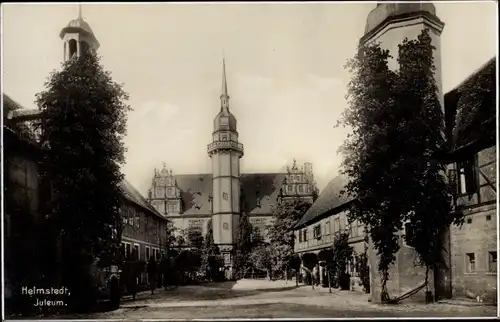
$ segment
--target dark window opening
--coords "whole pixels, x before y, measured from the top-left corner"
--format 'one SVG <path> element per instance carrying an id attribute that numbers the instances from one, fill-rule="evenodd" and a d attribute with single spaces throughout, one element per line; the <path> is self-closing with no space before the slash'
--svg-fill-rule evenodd
<path id="1" fill-rule="evenodd" d="M 322 226 L 318 225 L 314 227 L 314 232 L 313 230 L 314 238 L 316 238 L 318 240 L 322 239 L 321 238 L 321 227 Z"/>
<path id="2" fill-rule="evenodd" d="M 488 271 L 491 273 L 496 273 L 497 271 L 497 251 L 490 251 L 488 255 L 489 260 L 488 261 Z"/>
<path id="3" fill-rule="evenodd" d="M 478 186 L 479 186 L 478 181 L 477 169 L 476 164 L 476 159 L 475 154 L 473 157 L 469 158 L 457 163 L 458 173 L 458 180 L 459 190 L 460 194 L 465 195 L 471 195 L 477 192 Z"/>
<path id="4" fill-rule="evenodd" d="M 405 229 L 405 241 L 406 245 L 410 247 L 414 247 L 414 243 L 412 242 L 414 237 L 414 233 L 413 228 L 409 223 L 406 223 L 404 227 Z"/>
<path id="5" fill-rule="evenodd" d="M 490 221 L 491 219 L 491 215 L 487 215 L 486 218 L 487 221 Z"/>
<path id="6" fill-rule="evenodd" d="M 468 224 L 471 224 L 472 222 L 472 218 L 468 218 L 467 221 Z"/>
<path id="7" fill-rule="evenodd" d="M 72 39 L 70 40 L 69 41 L 69 58 L 72 58 L 77 52 L 77 41 L 73 39 Z"/>

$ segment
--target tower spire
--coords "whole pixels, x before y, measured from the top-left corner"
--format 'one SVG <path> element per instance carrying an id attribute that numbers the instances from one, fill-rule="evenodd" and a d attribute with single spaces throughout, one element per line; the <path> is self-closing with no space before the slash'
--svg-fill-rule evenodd
<path id="1" fill-rule="evenodd" d="M 223 63 L 222 82 L 222 92 L 220 97 L 221 99 L 221 108 L 224 109 L 228 109 L 229 107 L 229 98 L 227 86 L 226 68 L 225 65 L 225 59 L 223 56 Z"/>
<path id="2" fill-rule="evenodd" d="M 78 19 L 82 19 L 82 5 L 80 2 L 78 5 Z"/>

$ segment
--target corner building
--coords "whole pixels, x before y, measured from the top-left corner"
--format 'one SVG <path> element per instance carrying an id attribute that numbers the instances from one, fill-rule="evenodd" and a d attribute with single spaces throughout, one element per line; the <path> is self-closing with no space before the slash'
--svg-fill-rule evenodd
<path id="1" fill-rule="evenodd" d="M 212 220 L 214 240 L 222 252 L 227 267 L 231 267 L 234 246 L 237 241 L 240 215 L 246 213 L 252 226 L 257 228 L 263 237 L 267 238 L 267 228 L 272 222 L 272 211 L 278 201 L 298 197 L 313 202 L 314 182 L 312 164 L 307 162 L 302 166 L 298 166 L 296 162 L 283 173 L 258 173 L 242 174 L 240 170 L 240 160 L 244 155 L 244 146 L 239 141 L 236 117 L 231 113 L 230 108 L 225 63 L 223 60 L 221 107 L 213 122 L 212 142 L 207 145 L 207 152 L 212 162 L 212 174 L 202 174 L 175 175 L 164 166 L 161 172 L 155 169 L 151 186 L 148 193 L 148 200 L 158 211 L 171 220 L 177 230 L 197 229 L 206 235 L 208 220 Z"/>

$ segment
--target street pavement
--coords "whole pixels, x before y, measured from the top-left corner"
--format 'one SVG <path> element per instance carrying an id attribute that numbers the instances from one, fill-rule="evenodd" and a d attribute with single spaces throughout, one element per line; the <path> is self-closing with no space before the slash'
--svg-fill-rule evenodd
<path id="1" fill-rule="evenodd" d="M 212 319 L 235 318 L 335 318 L 358 317 L 362 318 L 375 317 L 497 317 L 497 310 L 495 306 L 480 305 L 470 302 L 465 303 L 456 301 L 447 303 L 383 305 L 368 302 L 368 294 L 358 291 L 342 291 L 334 289 L 329 293 L 327 288 L 314 288 L 302 285 L 296 288 L 295 282 L 255 280 L 243 280 L 236 282 L 208 283 L 196 286 L 185 286 L 167 290 L 157 290 L 153 296 L 148 292 L 140 293 L 136 300 L 127 299 L 123 300 L 120 309 L 110 312 L 88 315 L 84 318 L 101 319 Z"/>

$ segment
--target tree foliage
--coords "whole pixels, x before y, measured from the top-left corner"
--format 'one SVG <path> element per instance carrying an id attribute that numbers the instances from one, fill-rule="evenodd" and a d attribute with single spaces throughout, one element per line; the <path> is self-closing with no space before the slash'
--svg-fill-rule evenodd
<path id="1" fill-rule="evenodd" d="M 221 261 L 219 247 L 214 243 L 213 233 L 212 220 L 209 220 L 207 230 L 207 234 L 205 235 L 203 247 L 201 253 L 202 257 L 201 270 L 205 275 L 208 279 L 212 280 L 216 278 L 219 268 L 224 265 Z"/>
<path id="2" fill-rule="evenodd" d="M 186 235 L 186 239 L 187 245 L 195 250 L 199 251 L 202 247 L 204 243 L 204 240 L 203 235 L 201 230 L 195 227 L 191 227 L 187 229 Z"/>
<path id="3" fill-rule="evenodd" d="M 388 60 L 392 58 L 387 50 L 382 49 L 378 44 L 362 47 L 356 56 L 348 62 L 347 66 L 352 74 L 347 96 L 349 106 L 345 111 L 340 123 L 353 129 L 341 149 L 344 156 L 343 173 L 348 175 L 349 182 L 344 190 L 358 200 L 351 206 L 349 217 L 350 221 L 357 220 L 370 227 L 370 236 L 380 258 L 378 269 L 382 276 L 382 296 L 387 297 L 386 285 L 390 265 L 394 262 L 396 253 L 399 249 L 399 232 L 403 227 L 403 222 L 408 222 L 414 232 L 412 241 L 422 263 L 427 266 L 435 264 L 439 259 L 441 248 L 439 234 L 454 221 L 460 220 L 449 213 L 450 201 L 446 182 L 443 176 L 446 164 L 441 158 L 444 143 L 444 117 L 437 94 L 437 88 L 434 77 L 433 48 L 428 30 L 424 30 L 414 41 L 406 39 L 399 46 L 399 70 L 393 71 L 388 68 Z"/>
<path id="4" fill-rule="evenodd" d="M 300 220 L 312 204 L 309 202 L 295 197 L 293 200 L 287 201 L 281 201 L 273 210 L 273 223 L 269 230 L 269 238 L 272 246 L 273 262 L 273 270 L 283 270 L 287 265 L 289 260 L 294 254 L 295 237 L 294 233 L 294 229 L 299 220 Z"/>
<path id="5" fill-rule="evenodd" d="M 235 261 L 234 266 L 234 273 L 236 278 L 242 278 L 245 272 L 250 266 L 249 256 L 252 250 L 252 236 L 253 228 L 249 221 L 248 215 L 246 213 L 242 213 L 240 217 L 236 247 Z"/>
<path id="6" fill-rule="evenodd" d="M 348 265 L 351 261 L 354 253 L 353 248 L 349 245 L 348 241 L 349 237 L 349 233 L 345 232 L 337 232 L 334 237 L 332 249 L 332 253 L 333 257 L 329 262 L 331 268 L 334 274 L 340 275 L 346 271 Z"/>
<path id="7" fill-rule="evenodd" d="M 119 184 L 123 178 L 119 168 L 124 162 L 124 147 L 123 140 L 126 130 L 126 114 L 130 109 L 126 102 L 128 94 L 123 91 L 122 86 L 113 81 L 109 72 L 104 70 L 97 56 L 90 52 L 64 63 L 62 70 L 53 72 L 45 84 L 47 89 L 36 95 L 36 104 L 41 109 L 42 121 L 41 145 L 47 150 L 40 162 L 40 177 L 51 184 L 53 198 L 48 198 L 46 206 L 48 219 L 54 222 L 55 230 L 62 242 L 62 257 L 64 264 L 66 285 L 75 289 L 74 295 L 85 286 L 84 278 L 75 273 L 75 266 L 85 267 L 91 264 L 96 257 L 113 257 L 119 248 L 120 236 L 116 229 L 120 223 L 119 211 L 121 194 Z"/>
<path id="8" fill-rule="evenodd" d="M 249 259 L 254 267 L 260 270 L 268 272 L 267 273 L 269 279 L 271 276 L 273 262 L 272 253 L 272 246 L 268 245 L 260 245 L 255 248 L 252 251 L 249 255 Z"/>

